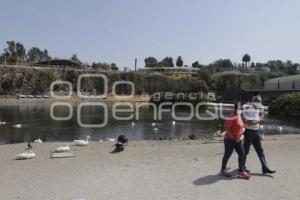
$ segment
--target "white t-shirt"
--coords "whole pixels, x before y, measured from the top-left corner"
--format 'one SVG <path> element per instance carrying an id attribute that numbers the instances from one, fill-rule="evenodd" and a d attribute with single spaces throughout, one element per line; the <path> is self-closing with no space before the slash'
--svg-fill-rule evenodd
<path id="1" fill-rule="evenodd" d="M 254 105 L 252 105 L 248 108 L 247 108 L 244 114 L 245 121 L 246 120 L 251 120 L 256 121 L 260 120 L 259 111 L 259 109 L 254 107 Z M 259 130 L 259 123 L 252 125 L 246 125 L 246 129 L 257 130 Z"/>

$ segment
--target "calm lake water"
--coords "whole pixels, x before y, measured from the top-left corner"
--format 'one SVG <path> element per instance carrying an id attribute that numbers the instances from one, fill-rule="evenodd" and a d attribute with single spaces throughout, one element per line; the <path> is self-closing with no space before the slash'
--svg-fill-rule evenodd
<path id="1" fill-rule="evenodd" d="M 83 128 L 78 125 L 77 120 L 77 109 L 79 102 L 71 102 L 73 111 L 73 115 L 70 120 L 62 121 L 57 121 L 52 119 L 50 113 L 51 104 L 55 101 L 47 100 L 22 100 L 5 103 L 0 103 L 0 121 L 5 121 L 7 125 L 0 125 L 0 143 L 18 143 L 39 138 L 45 141 L 71 141 L 75 139 L 84 139 L 87 135 L 91 135 L 91 140 L 98 141 L 99 139 L 114 138 L 121 134 L 126 135 L 131 140 L 150 140 L 167 137 L 170 138 L 186 138 L 193 133 L 199 138 L 212 138 L 214 133 L 218 128 L 218 124 L 224 125 L 221 119 L 210 121 L 201 121 L 196 118 L 188 121 L 176 121 L 176 126 L 172 125 L 173 118 L 170 113 L 163 113 L 161 121 L 157 121 L 156 125 L 157 131 L 152 127 L 153 117 L 153 113 L 152 109 L 146 106 L 140 110 L 140 120 L 119 121 L 112 118 L 111 112 L 112 104 L 108 104 L 108 122 L 106 126 L 102 128 Z M 296 134 L 300 133 L 300 126 L 295 123 L 283 121 L 266 116 L 263 124 L 265 128 L 266 134 L 278 134 L 277 127 L 282 125 L 284 134 Z M 83 123 L 99 123 L 103 122 L 103 109 L 98 106 L 82 107 L 81 119 Z M 69 113 L 69 109 L 65 106 L 59 106 L 54 108 L 54 114 L 58 117 L 66 117 Z M 189 112 L 183 109 L 175 111 L 177 116 L 187 116 Z M 22 124 L 21 128 L 12 127 L 17 124 Z M 127 116 L 130 114 L 124 113 L 122 115 L 118 114 L 118 116 Z M 134 121 L 135 125 L 131 124 Z"/>

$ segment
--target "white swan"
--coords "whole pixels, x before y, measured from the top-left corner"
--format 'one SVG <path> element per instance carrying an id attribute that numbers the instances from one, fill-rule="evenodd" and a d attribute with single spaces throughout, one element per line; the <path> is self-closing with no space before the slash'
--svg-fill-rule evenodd
<path id="1" fill-rule="evenodd" d="M 172 121 L 172 125 L 175 126 L 176 125 L 176 121 Z"/>
<path id="2" fill-rule="evenodd" d="M 259 130 L 262 130 L 260 131 L 264 130 L 264 126 L 262 125 L 260 125 L 259 128 Z"/>
<path id="3" fill-rule="evenodd" d="M 105 141 L 109 141 L 114 142 L 117 140 L 114 138 L 106 138 Z"/>
<path id="4" fill-rule="evenodd" d="M 6 122 L 2 121 L 0 121 L 0 125 L 6 125 Z"/>
<path id="5" fill-rule="evenodd" d="M 152 130 L 157 131 L 158 131 L 158 128 L 155 128 Z"/>
<path id="6" fill-rule="evenodd" d="M 225 135 L 225 130 L 222 134 L 220 130 L 218 130 L 212 135 L 215 137 L 221 137 Z"/>
<path id="7" fill-rule="evenodd" d="M 26 152 L 16 155 L 16 159 L 19 160 L 30 159 L 35 157 L 36 156 L 34 152 L 33 151 L 30 151 Z"/>
<path id="8" fill-rule="evenodd" d="M 151 125 L 153 126 L 151 127 L 155 127 L 156 125 L 156 123 L 154 121 Z"/>
<path id="9" fill-rule="evenodd" d="M 87 146 L 89 143 L 89 138 L 90 138 L 89 134 L 86 138 L 86 140 L 74 140 L 75 145 L 80 146 Z"/>
<path id="10" fill-rule="evenodd" d="M 55 149 L 54 152 L 63 152 L 70 151 L 70 148 L 68 144 L 64 145 L 66 146 L 60 146 Z"/>
<path id="11" fill-rule="evenodd" d="M 278 128 L 277 126 L 277 131 L 281 134 L 283 130 L 283 129 L 280 125 Z"/>
<path id="12" fill-rule="evenodd" d="M 23 126 L 21 124 L 17 124 L 13 126 L 16 128 L 21 128 Z"/>
<path id="13" fill-rule="evenodd" d="M 40 144 L 44 142 L 39 138 L 35 140 L 34 139 L 34 143 L 39 143 Z"/>

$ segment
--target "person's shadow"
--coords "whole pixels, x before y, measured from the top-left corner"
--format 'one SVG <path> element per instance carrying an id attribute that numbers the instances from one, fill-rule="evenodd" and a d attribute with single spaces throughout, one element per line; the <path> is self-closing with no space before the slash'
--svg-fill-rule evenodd
<path id="1" fill-rule="evenodd" d="M 225 177 L 218 173 L 218 174 L 213 175 L 209 175 L 202 177 L 199 178 L 194 181 L 193 182 L 194 185 L 208 185 L 213 184 L 219 181 L 223 180 L 227 181 L 225 180 L 241 179 L 237 176 Z M 251 173 L 252 176 L 261 176 L 271 178 L 273 178 L 273 176 L 271 175 L 255 173 Z M 237 169 L 232 171 L 231 170 L 230 174 L 237 174 L 238 170 Z"/>
<path id="2" fill-rule="evenodd" d="M 209 175 L 202 177 L 201 177 L 194 181 L 193 182 L 194 185 L 208 185 L 213 184 L 221 180 L 231 180 L 234 178 L 230 177 L 225 177 L 219 174 L 214 174 L 216 175 Z"/>

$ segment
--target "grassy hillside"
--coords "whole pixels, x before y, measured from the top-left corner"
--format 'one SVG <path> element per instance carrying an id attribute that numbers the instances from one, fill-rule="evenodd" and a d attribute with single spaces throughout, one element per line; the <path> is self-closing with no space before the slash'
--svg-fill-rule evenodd
<path id="1" fill-rule="evenodd" d="M 196 92 L 206 88 L 204 81 L 194 80 L 184 80 L 186 79 L 179 80 L 160 75 L 148 75 L 141 73 L 137 73 L 131 72 L 127 73 L 98 70 L 63 69 L 57 68 L 49 68 L 18 66 L 0 66 L 0 95 L 30 94 L 42 94 L 49 93 L 51 83 L 56 80 L 63 80 L 71 82 L 73 85 L 73 91 L 77 91 L 76 85 L 78 76 L 81 74 L 93 73 L 92 74 L 98 73 L 107 75 L 109 81 L 108 85 L 109 91 L 111 91 L 112 85 L 115 81 L 124 80 L 131 81 L 135 84 L 135 91 L 137 95 L 143 92 L 151 93 L 164 91 L 171 92 Z M 103 83 L 93 79 L 93 81 L 88 81 L 88 85 L 103 88 Z M 131 88 L 123 88 L 125 92 Z"/>

